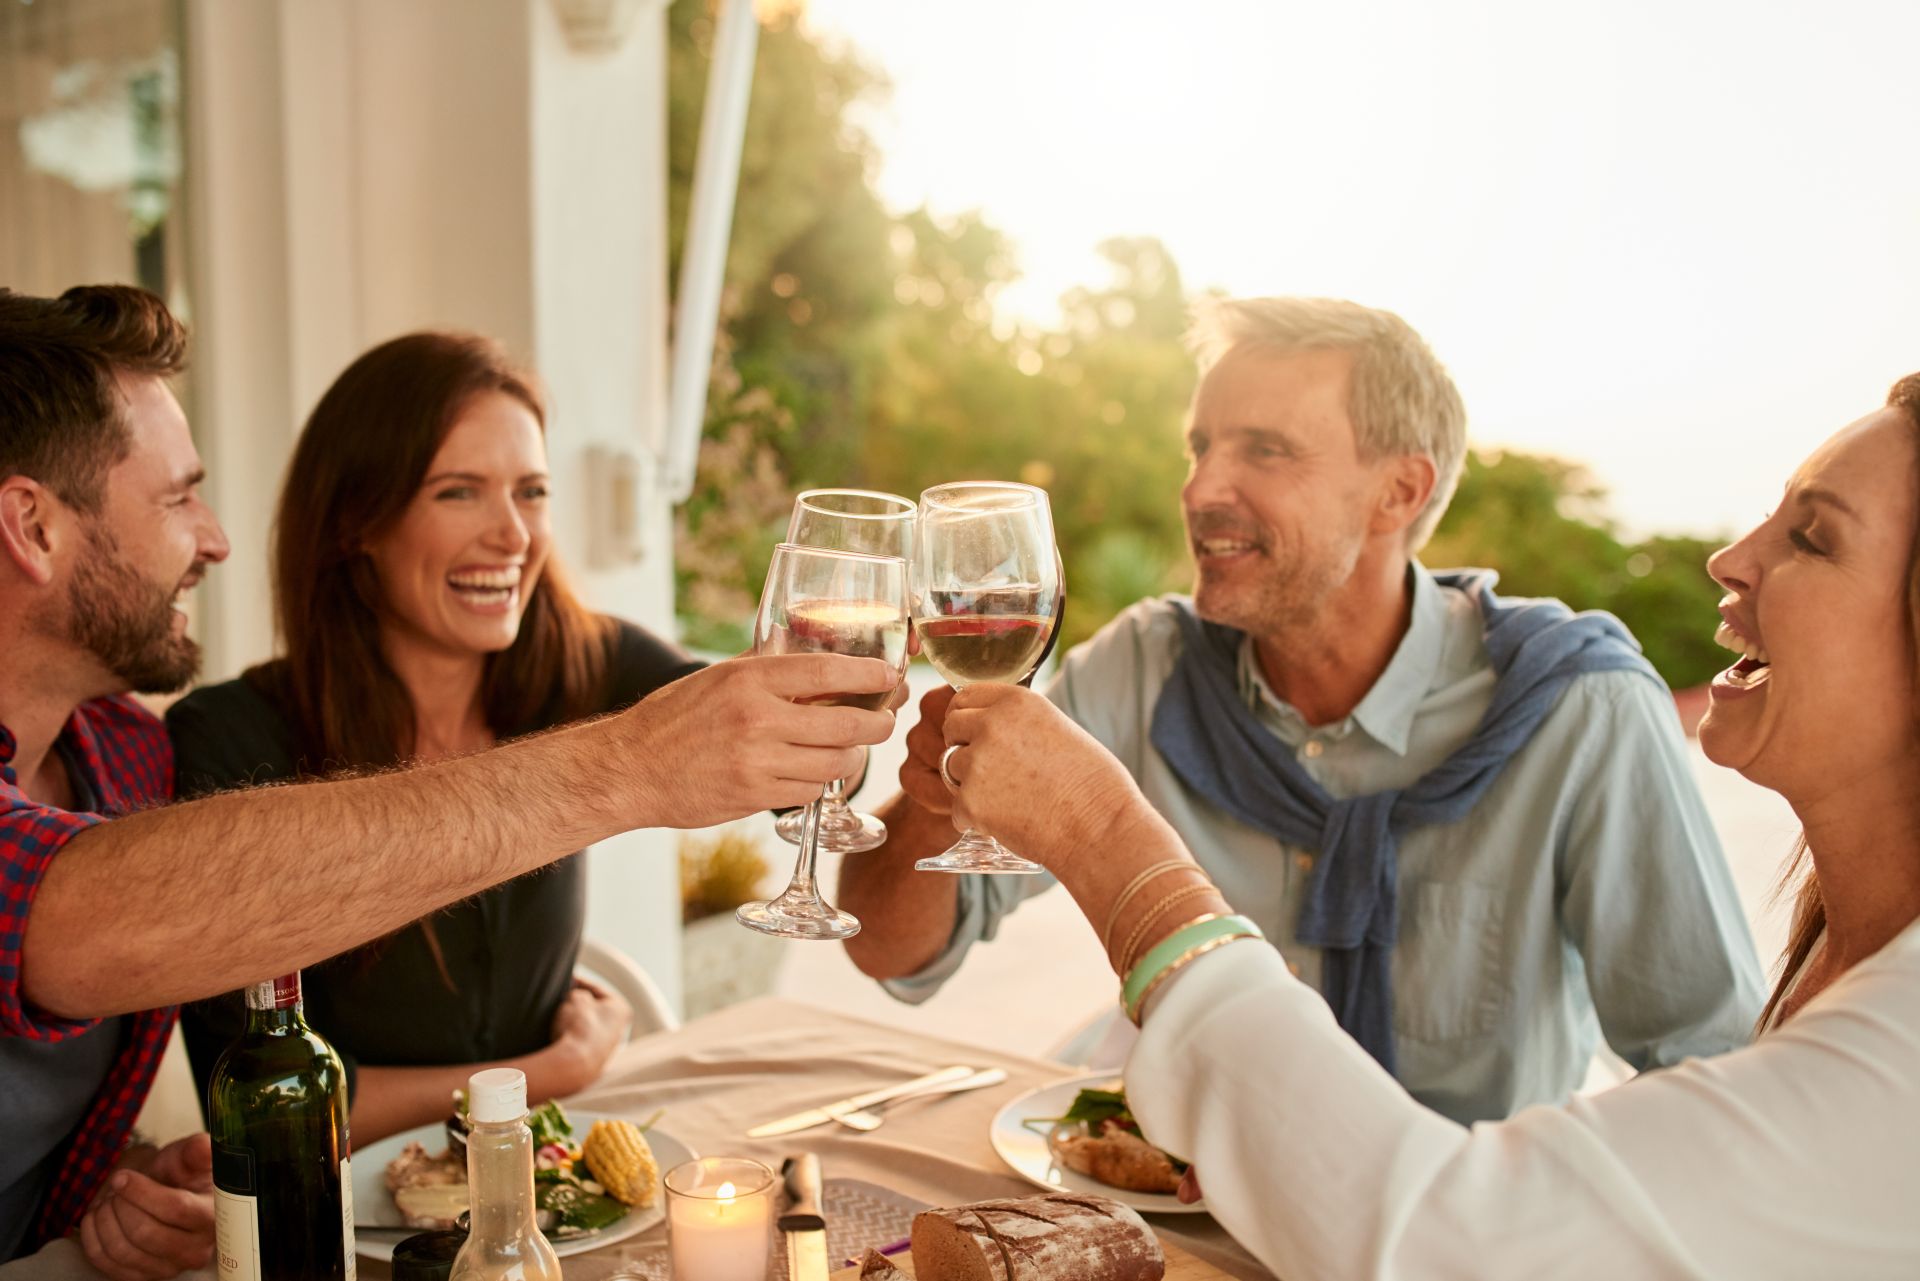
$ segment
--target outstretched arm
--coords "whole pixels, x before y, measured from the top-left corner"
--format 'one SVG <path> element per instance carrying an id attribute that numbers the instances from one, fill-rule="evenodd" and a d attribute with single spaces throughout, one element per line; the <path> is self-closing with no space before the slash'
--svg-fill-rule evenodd
<path id="1" fill-rule="evenodd" d="M 892 714 L 794 701 L 831 694 L 880 692 L 893 686 L 897 674 L 883 663 L 829 654 L 733 660 L 686 677 L 616 716 L 525 739 L 470 756 L 367 777 L 231 793 L 98 824 L 74 835 L 46 866 L 26 916 L 17 989 L 1 992 L 0 1026 L 92 1018 L 203 997 L 309 965 L 619 831 L 645 826 L 698 827 L 813 798 L 822 783 L 856 769 L 863 746 L 884 741 L 893 726 Z"/>

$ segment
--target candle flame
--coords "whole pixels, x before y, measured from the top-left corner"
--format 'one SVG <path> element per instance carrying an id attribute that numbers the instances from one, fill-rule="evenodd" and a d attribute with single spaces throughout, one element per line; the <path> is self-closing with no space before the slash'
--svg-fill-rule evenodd
<path id="1" fill-rule="evenodd" d="M 717 1190 L 717 1196 L 723 1200 L 731 1200 L 735 1198 L 736 1194 L 736 1190 L 735 1186 L 730 1180 L 722 1184 Z"/>

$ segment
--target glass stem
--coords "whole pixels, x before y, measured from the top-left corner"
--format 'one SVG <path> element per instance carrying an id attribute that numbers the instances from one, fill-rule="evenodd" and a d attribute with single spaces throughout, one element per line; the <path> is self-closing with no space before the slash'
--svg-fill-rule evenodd
<path id="1" fill-rule="evenodd" d="M 787 895 L 813 900 L 818 898 L 815 882 L 819 828 L 822 805 L 832 786 L 828 784 L 822 791 L 822 796 L 809 803 L 804 816 L 795 871 Z"/>
<path id="2" fill-rule="evenodd" d="M 823 794 L 825 804 L 828 809 L 836 809 L 844 806 L 844 795 L 845 779 L 835 779 L 828 783 Z"/>

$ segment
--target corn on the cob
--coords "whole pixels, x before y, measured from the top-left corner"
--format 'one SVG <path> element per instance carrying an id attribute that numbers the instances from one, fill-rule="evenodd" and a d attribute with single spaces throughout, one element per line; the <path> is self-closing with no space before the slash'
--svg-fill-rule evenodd
<path id="1" fill-rule="evenodd" d="M 630 1206 L 649 1206 L 658 1195 L 659 1173 L 656 1161 L 645 1138 L 635 1125 L 625 1120 L 598 1120 L 591 1126 L 583 1145 L 582 1156 L 593 1177 L 606 1188 L 608 1195 Z"/>

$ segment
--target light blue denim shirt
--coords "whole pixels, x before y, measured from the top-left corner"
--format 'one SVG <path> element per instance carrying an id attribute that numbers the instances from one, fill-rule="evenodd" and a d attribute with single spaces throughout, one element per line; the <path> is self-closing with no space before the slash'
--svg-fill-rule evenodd
<path id="1" fill-rule="evenodd" d="M 1644 674 L 1609 672 L 1578 677 L 1466 820 L 1404 832 L 1399 843 L 1399 933 L 1392 965 L 1400 1080 L 1419 1101 L 1460 1122 L 1503 1117 L 1528 1104 L 1562 1102 L 1581 1084 L 1600 1037 L 1637 1070 L 1721 1052 L 1749 1041 L 1763 997 L 1760 966 L 1728 868 L 1691 772 L 1674 706 Z M 1321 954 L 1293 939 L 1299 896 L 1315 853 L 1283 845 L 1189 792 L 1149 743 L 1154 706 L 1181 648 L 1170 605 L 1152 599 L 1136 604 L 1067 656 L 1047 695 L 1118 757 L 1238 911 L 1254 918 L 1302 978 L 1318 986 Z M 1337 798 L 1408 786 L 1469 739 L 1490 702 L 1495 682 L 1476 604 L 1415 565 L 1411 624 L 1388 667 L 1348 719 L 1315 729 L 1269 689 L 1248 642 L 1241 655 L 1241 684 L 1250 706 L 1318 782 Z M 959 877 L 959 917 L 948 947 L 920 973 L 885 985 L 902 1000 L 922 1001 L 956 972 L 972 942 L 993 938 L 1001 918 L 1054 881 L 1047 877 Z"/>

